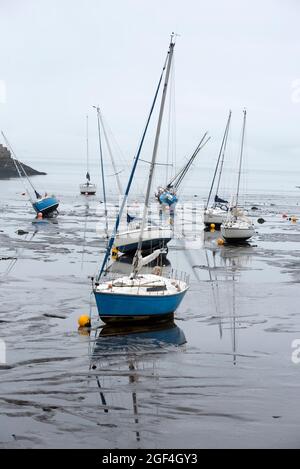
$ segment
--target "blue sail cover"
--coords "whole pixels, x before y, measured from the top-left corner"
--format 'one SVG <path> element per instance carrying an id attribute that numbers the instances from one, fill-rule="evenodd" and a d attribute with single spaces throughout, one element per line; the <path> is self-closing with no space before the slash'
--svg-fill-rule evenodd
<path id="1" fill-rule="evenodd" d="M 175 194 L 170 193 L 172 192 L 166 191 L 159 196 L 159 199 L 160 203 L 165 204 L 170 206 L 177 203 L 178 200 Z"/>

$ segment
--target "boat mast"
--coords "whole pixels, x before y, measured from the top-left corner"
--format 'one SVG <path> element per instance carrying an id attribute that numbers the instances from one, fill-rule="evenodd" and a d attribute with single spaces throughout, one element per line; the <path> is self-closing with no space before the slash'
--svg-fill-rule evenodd
<path id="1" fill-rule="evenodd" d="M 210 137 L 209 136 L 206 140 L 207 133 L 207 131 L 202 138 L 196 149 L 187 163 L 181 171 L 176 176 L 173 180 L 171 184 L 173 185 L 176 191 L 177 191 L 184 178 L 192 165 L 196 157 L 201 149 L 207 144 L 210 139 Z"/>
<path id="2" fill-rule="evenodd" d="M 108 237 L 108 221 L 107 202 L 106 197 L 105 178 L 104 171 L 103 156 L 101 139 L 100 118 L 100 110 L 99 106 L 92 106 L 96 109 L 97 115 L 98 134 L 99 144 L 99 148 L 101 167 L 102 188 L 103 192 L 104 212 L 105 216 L 106 234 Z"/>
<path id="3" fill-rule="evenodd" d="M 220 165 L 219 175 L 217 184 L 216 191 L 215 195 L 218 195 L 220 184 L 223 168 L 224 165 L 225 153 L 226 150 L 228 137 L 230 124 L 231 118 L 231 111 L 229 111 L 229 115 L 225 132 L 226 137 L 225 138 L 223 149 L 222 156 L 221 160 Z"/>
<path id="4" fill-rule="evenodd" d="M 133 165 L 123 198 L 119 211 L 118 215 L 116 219 L 113 231 L 107 247 L 105 255 L 100 269 L 97 276 L 95 286 L 98 283 L 105 269 L 107 263 L 110 256 L 111 251 L 120 223 L 128 197 L 134 176 L 140 156 L 151 119 L 155 106 L 162 81 L 168 58 L 168 54 L 163 66 L 163 67 L 155 93 L 154 97 L 143 133 L 140 141 L 138 149 L 134 159 Z"/>
<path id="5" fill-rule="evenodd" d="M 227 138 L 229 127 L 229 125 L 231 117 L 231 111 L 230 111 L 226 126 L 223 137 L 219 153 L 216 166 L 211 185 L 207 201 L 205 206 L 205 210 L 207 210 L 210 200 L 215 181 L 222 153 L 226 140 L 227 142 Z M 224 148 L 223 156 L 224 158 L 224 154 L 225 150 Z M 219 183 L 220 181 L 220 176 L 219 178 Z"/>
<path id="6" fill-rule="evenodd" d="M 104 125 L 103 118 L 101 113 L 99 113 L 100 120 L 102 127 L 105 140 L 108 151 L 112 164 L 113 168 L 116 178 L 119 194 L 122 195 L 123 193 L 122 187 L 118 173 L 113 155 L 109 141 L 106 130 Z"/>
<path id="7" fill-rule="evenodd" d="M 241 174 L 242 162 L 243 153 L 244 145 L 245 130 L 246 120 L 246 110 L 244 110 L 243 113 L 244 115 L 243 122 L 242 137 L 240 155 L 239 166 L 238 179 L 236 195 L 236 208 L 238 205 L 238 200 L 240 185 Z"/>
<path id="8" fill-rule="evenodd" d="M 149 206 L 149 201 L 156 160 L 159 141 L 162 121 L 167 91 L 173 54 L 175 45 L 174 38 L 174 33 L 172 33 L 169 47 L 168 56 L 168 60 L 164 84 L 163 88 L 160 108 L 158 121 L 153 151 L 149 174 L 146 194 L 143 215 L 137 250 L 133 263 L 134 268 L 133 270 L 133 274 L 136 275 L 138 271 L 138 259 L 141 252 L 142 243 L 143 239 L 143 234 L 145 227 Z"/>
<path id="9" fill-rule="evenodd" d="M 86 178 L 89 182 L 90 181 L 89 166 L 89 134 L 88 119 L 88 115 L 86 115 L 86 149 L 87 167 L 87 171 Z"/>
<path id="10" fill-rule="evenodd" d="M 20 167 L 23 172 L 28 182 L 34 191 L 37 198 L 41 197 L 40 195 L 36 190 L 28 176 L 25 170 L 25 169 L 21 163 L 18 159 L 11 145 L 8 140 L 3 131 L 1 131 L 1 133 L 5 141 L 5 142 L 11 153 L 14 164 L 23 184 L 27 194 L 32 204 L 33 200 L 31 196 L 24 183 L 23 177 L 21 173 L 20 169 Z"/>

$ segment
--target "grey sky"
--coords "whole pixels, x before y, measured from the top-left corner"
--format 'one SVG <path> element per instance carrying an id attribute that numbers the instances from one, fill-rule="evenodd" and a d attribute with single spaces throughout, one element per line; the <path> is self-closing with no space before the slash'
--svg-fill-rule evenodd
<path id="1" fill-rule="evenodd" d="M 300 77 L 299 54 L 300 39 L 299 28 L 300 3 L 296 0 L 185 0 L 117 0 L 113 1 L 91 0 L 0 0 L 0 80 L 6 80 L 7 102 L 0 105 L 0 123 L 20 156 L 30 159 L 63 157 L 71 159 L 81 159 L 84 151 L 84 119 L 92 104 L 99 103 L 124 153 L 130 159 L 133 155 L 141 133 L 168 46 L 169 34 L 174 30 L 180 34 L 176 46 L 176 111 L 178 156 L 190 154 L 204 130 L 208 130 L 213 139 L 207 152 L 207 159 L 217 151 L 229 109 L 233 110 L 233 134 L 237 140 L 241 127 L 243 106 L 248 109 L 247 141 L 249 158 L 254 166 L 277 167 L 288 164 L 291 170 L 299 170 L 300 104 L 292 101 L 292 82 Z"/>

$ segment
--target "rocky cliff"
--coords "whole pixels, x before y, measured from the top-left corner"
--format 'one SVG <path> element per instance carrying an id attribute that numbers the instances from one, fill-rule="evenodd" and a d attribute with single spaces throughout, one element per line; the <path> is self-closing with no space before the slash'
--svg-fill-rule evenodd
<path id="1" fill-rule="evenodd" d="M 15 167 L 15 165 L 10 152 L 7 148 L 0 144 L 0 179 L 6 179 L 10 178 L 19 177 L 18 173 Z M 45 175 L 46 173 L 38 171 L 22 163 L 23 166 L 25 170 L 29 176 L 34 175 Z"/>

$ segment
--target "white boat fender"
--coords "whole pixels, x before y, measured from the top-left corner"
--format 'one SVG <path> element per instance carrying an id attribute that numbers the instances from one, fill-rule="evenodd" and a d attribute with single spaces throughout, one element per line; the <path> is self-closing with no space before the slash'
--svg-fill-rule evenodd
<path id="1" fill-rule="evenodd" d="M 176 282 L 172 282 L 172 285 L 175 286 L 175 287 L 179 293 L 181 290 L 180 285 Z"/>
<path id="2" fill-rule="evenodd" d="M 161 276 L 162 274 L 162 268 L 159 266 L 155 266 L 152 271 L 153 276 L 154 275 Z"/>

